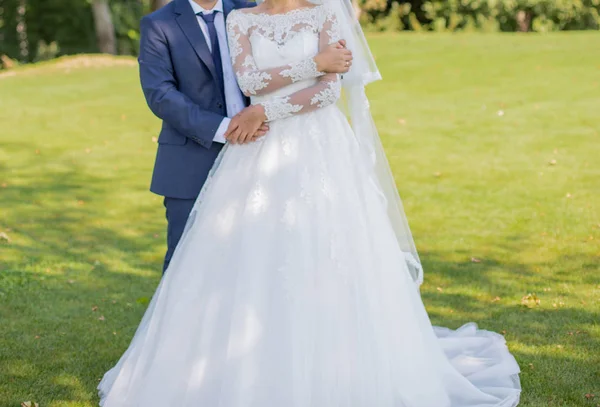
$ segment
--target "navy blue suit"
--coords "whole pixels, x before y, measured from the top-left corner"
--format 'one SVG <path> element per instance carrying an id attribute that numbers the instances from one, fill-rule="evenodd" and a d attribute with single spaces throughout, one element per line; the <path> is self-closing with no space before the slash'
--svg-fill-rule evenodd
<path id="1" fill-rule="evenodd" d="M 142 88 L 149 107 L 156 116 L 163 120 L 162 127 L 158 140 L 158 148 L 150 191 L 164 197 L 168 227 L 167 237 L 168 249 L 164 265 L 165 270 L 177 245 L 192 207 L 223 145 L 212 141 L 223 118 L 227 115 L 225 96 L 219 84 L 214 62 L 196 16 L 188 0 L 174 0 L 163 8 L 144 17 L 141 22 L 141 38 L 139 62 Z M 233 8 L 248 7 L 228 0 L 222 0 L 225 17 Z"/>

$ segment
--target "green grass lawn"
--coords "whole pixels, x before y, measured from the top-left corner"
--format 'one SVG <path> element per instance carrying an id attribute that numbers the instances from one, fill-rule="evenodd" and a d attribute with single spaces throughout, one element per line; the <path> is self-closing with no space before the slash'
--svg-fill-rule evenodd
<path id="1" fill-rule="evenodd" d="M 427 273 L 422 295 L 434 324 L 455 327 L 472 320 L 483 328 L 502 332 L 522 368 L 523 406 L 600 406 L 600 68 L 600 33 L 571 33 L 551 35 L 375 35 L 370 39 L 385 80 L 369 87 L 373 109 Z M 0 407 L 18 407 L 22 401 L 35 400 L 43 407 L 96 406 L 96 383 L 124 351 L 159 280 L 163 253 L 165 222 L 161 199 L 148 192 L 159 124 L 142 101 L 134 60 L 86 59 L 93 67 L 81 67 L 77 60 L 63 60 L 0 75 L 0 233 L 0 338 Z"/>

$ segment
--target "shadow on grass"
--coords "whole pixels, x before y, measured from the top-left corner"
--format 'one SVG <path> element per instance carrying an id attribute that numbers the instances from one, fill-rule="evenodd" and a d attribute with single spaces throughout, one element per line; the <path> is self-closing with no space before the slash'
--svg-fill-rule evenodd
<path id="1" fill-rule="evenodd" d="M 3 190 L 0 201 L 9 214 L 6 228 L 19 237 L 9 248 L 21 254 L 23 259 L 42 261 L 49 257 L 59 259 L 73 259 L 80 263 L 94 263 L 99 254 L 112 250 L 126 254 L 123 258 L 129 266 L 156 268 L 156 264 L 142 261 L 134 255 L 142 251 L 155 250 L 163 244 L 162 240 L 157 240 L 155 235 L 162 228 L 161 219 L 150 219 L 135 213 L 145 209 L 143 205 L 127 207 L 124 211 L 118 195 L 120 179 L 95 177 L 85 172 L 83 168 L 72 165 L 69 169 L 52 172 L 42 172 L 34 175 L 35 182 L 30 182 L 24 185 L 11 185 Z M 117 208 L 121 211 L 118 218 L 111 217 L 110 213 Z M 124 232 L 128 229 L 134 229 L 136 236 L 128 237 Z M 132 222 L 129 214 L 146 221 L 137 223 Z M 10 264 L 4 264 L 3 268 L 10 268 Z"/>
<path id="2" fill-rule="evenodd" d="M 41 168 L 11 168 L 21 175 L 0 191 L 0 207 L 5 208 L 0 228 L 10 236 L 11 242 L 0 242 L 0 318 L 2 325 L 0 336 L 0 406 L 19 406 L 23 400 L 35 400 L 45 406 L 54 401 L 61 400 L 96 403 L 95 387 L 100 376 L 117 361 L 131 337 L 160 277 L 161 253 L 163 249 L 163 219 L 152 214 L 161 213 L 160 203 L 153 203 L 154 209 L 147 214 L 148 205 L 119 202 L 119 179 L 92 175 L 83 168 L 74 164 L 55 170 L 47 170 L 53 164 L 49 161 Z M 139 192 L 140 197 L 150 196 L 149 192 Z"/>
<path id="3" fill-rule="evenodd" d="M 0 406 L 18 406 L 21 401 L 33 399 L 45 405 L 58 400 L 97 403 L 96 386 L 103 373 L 115 364 L 128 344 L 160 276 L 160 254 L 165 244 L 154 236 L 163 230 L 162 220 L 152 214 L 139 215 L 143 208 L 132 207 L 122 210 L 114 178 L 95 176 L 74 164 L 68 168 L 31 174 L 26 183 L 11 185 L 1 192 L 0 204 L 10 212 L 6 226 L 17 238 L 7 246 L 9 254 L 0 258 L 0 315 L 5 324 L 1 335 L 0 384 Z M 506 337 L 523 369 L 524 402 L 528 403 L 528 388 L 553 389 L 546 399 L 531 399 L 532 405 L 582 405 L 582 395 L 572 388 L 573 376 L 578 376 L 578 381 L 591 387 L 600 377 L 597 352 L 600 342 L 585 329 L 598 323 L 600 314 L 579 308 L 529 309 L 515 303 L 491 303 L 481 292 L 493 293 L 503 298 L 515 295 L 514 281 L 539 279 L 532 266 L 512 264 L 505 259 L 486 259 L 481 263 L 448 260 L 448 253 L 426 252 L 422 257 L 430 278 L 450 281 L 449 285 L 473 288 L 464 292 L 450 292 L 440 295 L 426 290 L 422 296 L 436 325 L 456 327 L 473 319 L 483 328 L 499 332 L 506 331 Z M 520 251 L 527 240 L 514 237 L 506 241 L 507 250 Z M 546 278 L 548 286 L 568 281 L 568 275 L 554 274 Z M 121 209 L 116 219 L 110 214 L 116 207 Z M 595 259 L 586 257 L 583 263 L 592 265 Z M 145 257 L 139 253 L 155 253 Z"/>
<path id="4" fill-rule="evenodd" d="M 427 275 L 422 296 L 433 324 L 455 328 L 474 320 L 480 328 L 503 333 L 522 370 L 521 378 L 524 391 L 521 406 L 563 406 L 568 407 L 593 405 L 584 395 L 600 392 L 600 338 L 596 335 L 600 312 L 586 309 L 586 301 L 577 290 L 561 289 L 575 282 L 586 285 L 592 276 L 582 275 L 583 270 L 570 270 L 560 273 L 549 272 L 558 265 L 571 265 L 576 264 L 593 265 L 596 260 L 592 255 L 583 254 L 564 256 L 555 259 L 556 264 L 544 263 L 529 265 L 512 263 L 508 260 L 486 259 L 480 263 L 465 261 L 452 262 L 447 260 L 448 254 L 429 252 L 421 255 L 430 280 L 446 282 L 445 287 L 438 289 L 427 285 Z M 520 297 L 536 290 L 546 307 L 523 305 Z M 527 242 L 514 240 L 510 245 L 509 250 L 524 249 Z M 552 291 L 544 292 L 543 287 L 553 287 Z M 547 270 L 543 276 L 536 270 Z M 559 299 L 563 299 L 567 304 L 560 304 Z M 550 306 L 555 301 L 556 308 Z"/>

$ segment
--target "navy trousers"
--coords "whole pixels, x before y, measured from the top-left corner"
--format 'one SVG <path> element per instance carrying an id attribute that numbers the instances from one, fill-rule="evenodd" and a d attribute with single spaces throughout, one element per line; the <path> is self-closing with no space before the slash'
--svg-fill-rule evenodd
<path id="1" fill-rule="evenodd" d="M 168 223 L 167 232 L 167 243 L 168 247 L 163 266 L 163 275 L 168 267 L 176 247 L 180 240 L 190 213 L 196 200 L 194 199 L 181 199 L 164 197 L 164 205 L 166 209 L 166 218 Z"/>

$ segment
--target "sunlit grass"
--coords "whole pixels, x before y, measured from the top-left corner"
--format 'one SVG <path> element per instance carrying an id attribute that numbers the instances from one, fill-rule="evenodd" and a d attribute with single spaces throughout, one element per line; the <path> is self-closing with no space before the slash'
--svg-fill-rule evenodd
<path id="1" fill-rule="evenodd" d="M 555 35 L 376 35 L 370 39 L 385 80 L 369 87 L 373 111 L 392 165 L 427 273 L 422 295 L 435 324 L 454 327 L 475 320 L 484 328 L 504 333 L 523 370 L 523 407 L 600 405 L 600 165 L 597 158 L 600 135 L 600 35 L 575 33 Z M 89 407 L 98 404 L 95 390 L 98 380 L 125 350 L 160 276 L 165 224 L 161 198 L 147 192 L 160 123 L 148 112 L 139 89 L 135 62 L 113 65 L 88 58 L 86 68 L 70 60 L 42 65 L 0 77 L 0 229 L 10 241 L 0 238 L 0 407 L 18 407 L 21 401 L 36 400 L 44 407 Z M 521 300 L 531 292 L 540 303 Z"/>

